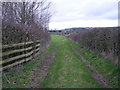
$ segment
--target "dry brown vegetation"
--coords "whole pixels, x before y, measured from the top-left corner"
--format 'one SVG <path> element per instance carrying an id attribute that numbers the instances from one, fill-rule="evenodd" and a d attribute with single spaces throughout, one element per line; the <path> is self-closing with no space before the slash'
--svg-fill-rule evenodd
<path id="1" fill-rule="evenodd" d="M 24 2 L 2 2 L 2 43 L 5 44 L 21 43 L 22 42 L 40 40 L 41 42 L 41 46 L 46 47 L 47 47 L 50 42 L 50 37 L 47 31 L 49 29 L 48 26 L 49 21 L 51 16 L 50 9 L 52 4 L 46 0 L 41 0 L 38 2 L 33 2 L 29 0 L 28 2 L 27 0 Z"/>
<path id="2" fill-rule="evenodd" d="M 87 48 L 93 51 L 101 54 L 108 58 L 114 60 L 117 64 L 118 60 L 118 59 L 120 51 L 119 44 L 120 46 L 120 40 L 117 40 L 120 38 L 118 37 L 120 34 L 119 28 L 95 28 L 93 29 L 85 30 L 84 32 L 84 30 L 77 34 L 74 34 L 70 35 L 70 38 L 77 42 L 83 47 Z"/>

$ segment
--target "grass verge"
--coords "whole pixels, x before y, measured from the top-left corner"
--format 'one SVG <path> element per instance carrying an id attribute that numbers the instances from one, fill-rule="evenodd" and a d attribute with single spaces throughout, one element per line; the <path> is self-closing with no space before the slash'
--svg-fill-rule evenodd
<path id="1" fill-rule="evenodd" d="M 38 68 L 37 65 L 37 64 L 43 60 L 44 60 L 45 57 L 50 55 L 51 53 L 54 49 L 55 46 L 56 48 L 57 43 L 55 42 L 53 42 L 51 46 L 50 45 L 47 51 L 46 51 L 42 54 L 37 57 L 36 60 L 30 60 L 32 61 L 25 63 L 27 64 L 24 64 L 22 69 L 18 70 L 16 69 L 12 69 L 7 73 L 3 74 L 2 78 L 3 80 L 2 79 L 3 83 L 3 88 L 25 88 L 28 84 L 32 82 L 30 79 L 32 75 L 32 70 Z"/>

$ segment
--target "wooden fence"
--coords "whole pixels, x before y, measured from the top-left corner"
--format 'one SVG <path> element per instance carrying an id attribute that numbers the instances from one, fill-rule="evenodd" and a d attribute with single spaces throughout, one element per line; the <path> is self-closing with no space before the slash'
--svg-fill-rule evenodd
<path id="1" fill-rule="evenodd" d="M 33 57 L 34 57 L 39 54 L 40 46 L 40 41 L 38 40 L 35 42 L 33 42 L 33 41 L 21 43 L 8 45 L 3 45 L 2 48 L 2 60 L 0 60 L 0 64 L 1 68 L 0 66 L 0 71 L 10 68 L 16 65 L 21 64 L 25 62 L 27 62 L 33 59 Z"/>

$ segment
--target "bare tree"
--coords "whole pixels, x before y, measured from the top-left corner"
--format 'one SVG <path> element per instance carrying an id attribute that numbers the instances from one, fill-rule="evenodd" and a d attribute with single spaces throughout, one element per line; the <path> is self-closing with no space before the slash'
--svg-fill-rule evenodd
<path id="1" fill-rule="evenodd" d="M 2 2 L 2 21 L 5 22 L 9 23 L 9 22 L 12 23 L 12 24 L 10 24 L 10 28 L 13 25 L 13 28 L 9 29 L 8 28 L 2 28 L 7 30 L 4 30 L 5 32 L 4 33 L 7 34 L 7 33 L 5 33 L 7 31 L 7 32 L 12 32 L 10 30 L 12 30 L 12 29 L 17 29 L 16 25 L 19 25 L 19 27 L 18 28 L 20 28 L 18 30 L 22 30 L 23 31 L 24 30 L 28 37 L 27 40 L 31 40 L 35 42 L 36 40 L 40 40 L 42 43 L 41 44 L 43 44 L 43 46 L 46 46 L 47 44 L 50 41 L 50 36 L 49 36 L 47 31 L 50 28 L 48 27 L 49 22 L 52 15 L 50 9 L 52 4 L 51 2 L 48 2 L 47 0 L 41 0 L 39 2 L 37 0 L 33 2 L 32 0 L 25 0 L 24 2 Z M 3 27 L 7 27 L 5 25 L 8 25 L 9 26 L 8 24 L 3 24 L 4 26 Z M 9 41 L 8 39 L 3 39 L 3 42 L 4 42 L 4 40 Z M 8 35 L 11 36 L 13 34 L 11 33 L 11 35 Z M 3 38 L 4 38 L 4 35 L 3 35 Z M 12 39 L 15 39 L 11 37 Z M 14 26 L 13 24 L 15 24 Z M 26 40 L 24 40 L 25 42 Z M 13 43 L 15 43 L 14 41 Z M 9 39 L 10 39 L 10 36 Z M 15 40 L 12 40 L 15 41 Z M 10 33 L 9 33 L 10 34 Z M 6 35 L 5 35 L 6 36 Z M 17 38 L 17 37 L 16 37 Z M 25 39 L 26 39 L 26 38 Z M 35 47 L 34 48 L 35 48 Z"/>

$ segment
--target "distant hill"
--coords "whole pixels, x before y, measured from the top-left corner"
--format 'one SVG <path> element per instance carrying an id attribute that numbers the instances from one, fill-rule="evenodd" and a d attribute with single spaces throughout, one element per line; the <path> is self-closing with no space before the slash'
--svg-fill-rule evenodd
<path id="1" fill-rule="evenodd" d="M 62 34 L 62 35 L 66 34 L 64 35 L 74 33 L 79 33 L 80 31 L 92 29 L 106 28 L 109 29 L 107 28 L 111 29 L 114 28 L 112 29 L 120 28 L 120 27 L 75 27 L 73 28 L 67 28 L 59 30 L 49 30 L 48 32 L 52 34 Z"/>

